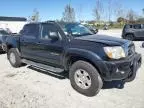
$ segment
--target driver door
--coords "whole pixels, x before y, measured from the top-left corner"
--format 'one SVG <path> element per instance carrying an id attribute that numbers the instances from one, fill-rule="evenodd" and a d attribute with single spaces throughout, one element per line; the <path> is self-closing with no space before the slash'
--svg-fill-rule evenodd
<path id="1" fill-rule="evenodd" d="M 61 34 L 58 28 L 53 24 L 42 24 L 41 27 L 41 34 L 38 38 L 38 49 L 39 49 L 37 53 L 39 57 L 40 60 L 45 64 L 56 65 L 61 66 L 62 64 L 62 56 L 64 48 L 63 49 L 63 44 Z M 53 35 L 55 35 L 59 38 L 57 40 L 53 40 L 53 39 L 49 37 Z"/>

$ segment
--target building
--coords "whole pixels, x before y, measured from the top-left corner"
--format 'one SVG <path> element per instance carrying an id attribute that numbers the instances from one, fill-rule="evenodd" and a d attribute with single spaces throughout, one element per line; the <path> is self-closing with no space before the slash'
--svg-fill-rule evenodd
<path id="1" fill-rule="evenodd" d="M 27 22 L 27 19 L 26 18 L 18 17 L 8 17 L 0 16 L 0 28 L 4 29 L 13 33 L 19 33 L 19 32 Z"/>

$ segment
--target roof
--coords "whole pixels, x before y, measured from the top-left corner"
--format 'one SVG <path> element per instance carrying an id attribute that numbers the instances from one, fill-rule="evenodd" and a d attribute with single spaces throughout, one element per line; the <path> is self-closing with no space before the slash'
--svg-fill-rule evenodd
<path id="1" fill-rule="evenodd" d="M 0 16 L 0 21 L 27 21 L 27 19 L 23 17 L 10 17 Z"/>

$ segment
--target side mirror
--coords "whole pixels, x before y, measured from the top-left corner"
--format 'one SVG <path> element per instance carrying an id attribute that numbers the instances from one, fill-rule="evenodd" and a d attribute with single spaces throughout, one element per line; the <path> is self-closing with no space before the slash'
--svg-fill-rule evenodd
<path id="1" fill-rule="evenodd" d="M 50 32 L 49 34 L 49 38 L 53 40 L 58 40 L 59 38 L 58 34 L 55 32 Z"/>
<path id="2" fill-rule="evenodd" d="M 68 34 L 65 36 L 70 37 L 71 37 L 71 34 Z"/>
<path id="3" fill-rule="evenodd" d="M 24 30 L 22 30 L 18 33 L 23 34 Z"/>

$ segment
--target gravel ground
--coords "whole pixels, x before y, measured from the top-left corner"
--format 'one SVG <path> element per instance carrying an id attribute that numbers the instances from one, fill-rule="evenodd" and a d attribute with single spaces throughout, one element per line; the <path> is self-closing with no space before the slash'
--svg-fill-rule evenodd
<path id="1" fill-rule="evenodd" d="M 107 83 L 97 96 L 93 97 L 87 97 L 80 94 L 75 91 L 71 86 L 69 81 L 66 76 L 67 75 L 53 75 L 50 73 L 46 73 L 45 71 L 41 71 L 27 66 L 15 69 L 16 68 L 12 68 L 7 59 L 5 54 L 1 54 L 0 57 L 0 108 L 144 108 L 144 71 L 143 73 L 144 67 L 144 63 L 141 68 L 138 72 L 136 79 L 132 82 L 124 84 L 123 86 L 121 82 L 115 82 Z M 103 34 L 115 36 L 120 37 L 121 31 L 122 30 L 110 30 L 106 31 L 99 31 L 99 34 Z M 141 42 L 135 42 L 137 52 L 141 53 L 144 58 L 144 51 L 141 47 Z"/>

